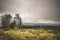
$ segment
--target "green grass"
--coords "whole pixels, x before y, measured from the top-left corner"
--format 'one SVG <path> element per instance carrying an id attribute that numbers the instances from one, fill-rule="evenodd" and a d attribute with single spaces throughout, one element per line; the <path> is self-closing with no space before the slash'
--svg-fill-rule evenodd
<path id="1" fill-rule="evenodd" d="M 45 30 L 47 29 L 20 29 L 14 28 L 16 29 L 10 29 L 5 31 L 2 29 L 0 29 L 0 40 L 55 40 L 56 36 L 57 36 L 54 32 L 54 30 L 49 29 Z"/>

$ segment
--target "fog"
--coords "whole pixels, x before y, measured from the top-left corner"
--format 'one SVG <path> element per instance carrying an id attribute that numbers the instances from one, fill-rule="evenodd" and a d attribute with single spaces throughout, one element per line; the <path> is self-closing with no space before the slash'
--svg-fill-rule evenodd
<path id="1" fill-rule="evenodd" d="M 0 15 L 5 14 L 3 13 L 8 13 L 12 15 L 13 16 L 17 13 L 19 13 L 21 17 L 23 22 L 33 22 L 36 23 L 34 22 L 38 23 L 36 22 L 43 23 L 52 23 L 59 22 L 60 24 L 60 9 L 59 11 L 60 7 L 60 1 L 58 0 L 1 0 L 0 3 Z"/>

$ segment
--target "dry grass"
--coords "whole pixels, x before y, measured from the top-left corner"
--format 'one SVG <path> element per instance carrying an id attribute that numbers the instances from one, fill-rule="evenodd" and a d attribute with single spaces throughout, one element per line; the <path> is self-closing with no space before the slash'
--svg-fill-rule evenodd
<path id="1" fill-rule="evenodd" d="M 55 40 L 56 34 L 55 36 L 54 31 L 49 29 L 50 30 L 40 29 L 10 29 L 6 31 L 3 31 L 3 29 L 0 29 L 0 40 Z"/>

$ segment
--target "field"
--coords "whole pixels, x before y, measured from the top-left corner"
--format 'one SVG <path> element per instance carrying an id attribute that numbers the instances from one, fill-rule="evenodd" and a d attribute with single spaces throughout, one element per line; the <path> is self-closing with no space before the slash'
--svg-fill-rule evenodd
<path id="1" fill-rule="evenodd" d="M 56 39 L 58 35 L 59 37 L 60 33 L 59 32 L 57 36 L 57 34 L 56 31 L 55 31 L 51 29 L 45 29 L 41 28 L 37 29 L 23 29 L 16 28 L 7 30 L 0 29 L 0 40 L 58 40 Z"/>

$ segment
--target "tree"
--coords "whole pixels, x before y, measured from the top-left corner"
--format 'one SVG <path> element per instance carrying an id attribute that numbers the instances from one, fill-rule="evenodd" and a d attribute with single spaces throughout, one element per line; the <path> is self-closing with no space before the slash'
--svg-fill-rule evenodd
<path id="1" fill-rule="evenodd" d="M 6 13 L 6 14 L 2 16 L 1 20 L 2 22 L 3 28 L 7 28 L 10 27 L 10 23 L 12 16 L 11 15 Z"/>
<path id="2" fill-rule="evenodd" d="M 10 28 L 14 28 L 16 25 L 16 21 L 14 19 L 10 24 Z"/>
<path id="3" fill-rule="evenodd" d="M 20 16 L 18 15 L 20 14 L 16 14 L 16 17 L 15 15 L 14 19 L 16 22 L 16 27 L 19 27 L 20 28 L 22 24 L 22 21 Z"/>

